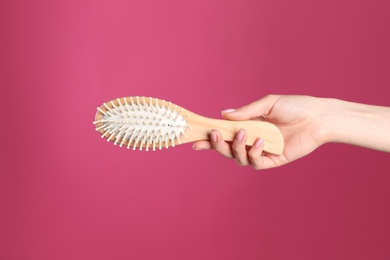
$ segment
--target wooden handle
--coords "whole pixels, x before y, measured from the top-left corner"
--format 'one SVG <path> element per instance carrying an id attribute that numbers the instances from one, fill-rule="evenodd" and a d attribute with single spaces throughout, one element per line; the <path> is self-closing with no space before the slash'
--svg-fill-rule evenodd
<path id="1" fill-rule="evenodd" d="M 212 129 L 216 129 L 220 131 L 225 141 L 233 141 L 237 133 L 240 129 L 244 129 L 247 133 L 248 138 L 245 145 L 252 146 L 256 140 L 260 137 L 264 140 L 264 151 L 278 155 L 282 154 L 284 146 L 284 142 L 282 134 L 276 126 L 268 122 L 251 120 L 247 121 L 231 121 L 207 118 L 190 112 L 190 113 L 186 120 L 191 128 L 186 132 L 187 136 L 183 141 L 187 142 L 191 142 L 199 140 L 209 140 L 209 134 Z"/>

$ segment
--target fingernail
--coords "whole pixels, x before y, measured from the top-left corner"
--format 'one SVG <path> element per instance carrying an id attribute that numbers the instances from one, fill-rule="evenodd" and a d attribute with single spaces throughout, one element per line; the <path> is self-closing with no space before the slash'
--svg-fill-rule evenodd
<path id="1" fill-rule="evenodd" d="M 217 142 L 217 134 L 215 132 L 211 132 L 210 135 L 211 141 L 215 143 Z"/>
<path id="2" fill-rule="evenodd" d="M 228 109 L 221 111 L 222 114 L 234 112 L 237 110 L 235 109 Z"/>
<path id="3" fill-rule="evenodd" d="M 261 138 L 259 138 L 255 141 L 254 146 L 256 148 L 260 148 L 261 147 L 263 143 L 263 139 Z"/>
<path id="4" fill-rule="evenodd" d="M 242 141 L 245 134 L 245 131 L 242 129 L 240 129 L 237 134 L 236 136 L 236 140 L 240 142 L 241 141 Z"/>
<path id="5" fill-rule="evenodd" d="M 202 150 L 204 150 L 200 148 L 195 146 L 194 144 L 192 147 L 193 149 L 198 151 Z"/>

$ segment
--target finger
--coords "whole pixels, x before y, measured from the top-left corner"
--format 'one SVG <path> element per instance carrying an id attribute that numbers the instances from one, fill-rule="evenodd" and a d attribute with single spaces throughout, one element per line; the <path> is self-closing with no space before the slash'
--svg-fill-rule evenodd
<path id="1" fill-rule="evenodd" d="M 222 111 L 222 115 L 225 119 L 238 121 L 239 120 L 246 120 L 256 118 L 265 115 L 269 114 L 277 100 L 280 98 L 280 95 L 268 95 L 258 100 L 253 102 L 242 107 L 238 109 L 229 109 Z"/>
<path id="2" fill-rule="evenodd" d="M 211 130 L 210 135 L 210 140 L 211 148 L 214 149 L 221 154 L 228 158 L 232 158 L 234 157 L 231 150 L 230 146 L 224 140 L 221 134 L 218 130 Z"/>
<path id="3" fill-rule="evenodd" d="M 263 139 L 259 138 L 255 141 L 255 142 L 251 148 L 248 152 L 248 157 L 254 169 L 257 169 L 255 170 L 261 169 L 264 163 L 262 156 L 263 149 L 264 143 Z"/>
<path id="4" fill-rule="evenodd" d="M 269 168 L 276 167 L 276 166 L 272 160 L 271 160 L 267 157 L 263 155 L 264 142 L 262 138 L 258 138 L 255 142 L 251 149 L 249 150 L 248 155 L 250 161 L 252 166 L 255 170 L 267 169 Z"/>
<path id="5" fill-rule="evenodd" d="M 195 150 L 207 150 L 212 149 L 211 145 L 209 141 L 196 141 L 198 142 L 194 142 L 192 148 Z"/>
<path id="6" fill-rule="evenodd" d="M 236 159 L 237 163 L 242 166 L 246 166 L 250 164 L 247 153 L 246 147 L 246 143 L 247 135 L 245 131 L 246 130 L 240 129 L 236 135 L 234 140 L 233 141 L 232 146 L 232 150 L 233 154 Z"/>
<path id="7" fill-rule="evenodd" d="M 264 141 L 260 138 L 258 138 L 255 142 L 253 146 L 251 148 L 248 153 L 248 157 L 254 169 L 258 170 L 263 169 L 267 169 L 277 167 L 282 165 L 288 163 L 288 160 L 283 156 L 267 155 L 263 155 Z"/>

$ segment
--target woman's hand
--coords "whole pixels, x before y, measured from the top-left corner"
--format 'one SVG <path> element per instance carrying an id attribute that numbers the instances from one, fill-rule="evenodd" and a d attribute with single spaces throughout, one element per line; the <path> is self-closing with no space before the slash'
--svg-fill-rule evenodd
<path id="1" fill-rule="evenodd" d="M 324 100 L 317 98 L 306 96 L 291 96 L 269 95 L 259 100 L 244 106 L 236 110 L 231 109 L 222 111 L 222 116 L 228 120 L 263 120 L 275 124 L 280 130 L 284 138 L 285 145 L 283 154 L 279 156 L 263 153 L 263 140 L 259 138 L 249 150 L 246 149 L 245 142 L 247 136 L 245 130 L 241 129 L 237 134 L 234 141 L 230 143 L 225 142 L 219 131 L 215 129 L 210 132 L 210 141 L 201 141 L 194 143 L 193 148 L 197 150 L 201 150 L 214 149 L 223 155 L 228 158 L 235 158 L 238 164 L 244 166 L 251 165 L 256 169 L 265 169 L 280 166 L 302 157 L 308 154 L 318 147 L 326 142 L 328 133 L 321 115 Z"/>
<path id="2" fill-rule="evenodd" d="M 232 143 L 225 142 L 219 131 L 215 129 L 210 132 L 210 141 L 201 141 L 194 143 L 193 148 L 197 150 L 214 149 L 228 158 L 235 158 L 238 164 L 243 166 L 251 165 L 256 169 L 265 169 L 280 166 L 305 156 L 320 146 L 328 142 L 337 142 L 360 146 L 390 153 L 390 107 L 376 106 L 350 102 L 334 99 L 305 96 L 269 95 L 259 100 L 244 106 L 236 110 L 230 109 L 222 111 L 222 116 L 228 120 L 263 120 L 274 124 L 281 130 L 285 143 L 283 154 L 281 156 L 263 153 L 263 141 L 260 137 L 249 150 L 245 145 L 246 133 L 243 128 L 236 134 L 235 139 Z"/>

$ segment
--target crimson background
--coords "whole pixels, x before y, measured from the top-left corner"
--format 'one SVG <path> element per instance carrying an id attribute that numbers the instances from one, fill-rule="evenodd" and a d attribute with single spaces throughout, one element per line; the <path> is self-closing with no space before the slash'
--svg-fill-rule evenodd
<path id="1" fill-rule="evenodd" d="M 270 93 L 314 95 L 389 106 L 390 33 L 389 0 L 348 1 L 344 0 L 317 1 L 303 0 L 220 1 L 214 0 L 183 1 L 171 0 L 96 1 L 2 0 L 0 4 L 1 105 L 2 117 L 1 131 L 0 218 L 0 259 L 327 259 L 390 259 L 389 154 L 338 144 L 325 145 L 307 157 L 281 168 L 257 172 L 248 167 L 243 168 L 211 151 L 198 152 L 185 145 L 158 152 L 135 152 L 122 149 L 102 141 L 92 125 L 96 107 L 105 101 L 122 96 L 141 95 L 163 98 L 208 117 L 220 117 L 220 110 L 238 107 Z"/>

